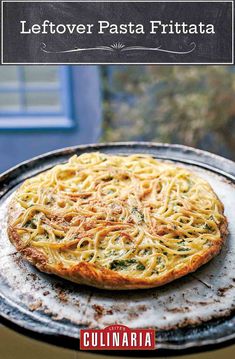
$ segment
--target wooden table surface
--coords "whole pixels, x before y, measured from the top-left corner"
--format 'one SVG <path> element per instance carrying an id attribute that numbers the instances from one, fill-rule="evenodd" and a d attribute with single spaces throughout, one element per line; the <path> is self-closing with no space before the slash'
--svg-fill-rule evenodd
<path id="1" fill-rule="evenodd" d="M 72 359 L 99 359 L 104 358 L 104 356 L 82 352 L 78 352 L 61 348 L 43 343 L 35 340 L 30 339 L 0 325 L 0 358 L 3 359 Z M 200 354 L 188 355 L 182 357 L 185 359 L 231 359 L 235 358 L 235 345 L 222 349 Z M 171 357 L 171 359 L 176 359 L 180 357 Z M 105 356 L 106 359 L 112 358 L 109 356 Z"/>

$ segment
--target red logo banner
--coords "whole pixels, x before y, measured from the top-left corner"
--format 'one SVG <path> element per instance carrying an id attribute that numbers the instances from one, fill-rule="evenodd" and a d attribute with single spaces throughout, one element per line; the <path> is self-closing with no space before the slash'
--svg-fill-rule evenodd
<path id="1" fill-rule="evenodd" d="M 155 350 L 155 329 L 131 329 L 126 326 L 117 324 L 115 325 L 111 325 L 103 329 L 81 329 L 80 334 L 80 349 L 83 350 Z"/>

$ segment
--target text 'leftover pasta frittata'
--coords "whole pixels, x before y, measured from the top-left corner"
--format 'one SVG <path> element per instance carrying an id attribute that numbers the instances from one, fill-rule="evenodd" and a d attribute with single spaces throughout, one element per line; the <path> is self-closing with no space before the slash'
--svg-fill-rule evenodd
<path id="1" fill-rule="evenodd" d="M 208 261 L 219 252 L 227 234 L 227 222 L 223 212 L 223 205 L 207 182 L 187 169 L 167 162 L 157 160 L 147 155 L 136 154 L 127 156 L 109 155 L 102 153 L 93 152 L 71 157 L 67 163 L 57 165 L 51 169 L 25 181 L 16 192 L 9 207 L 8 231 L 11 241 L 22 254 L 42 271 L 56 274 L 75 282 L 110 289 L 129 289 L 154 287 L 164 284 L 195 270 Z"/>

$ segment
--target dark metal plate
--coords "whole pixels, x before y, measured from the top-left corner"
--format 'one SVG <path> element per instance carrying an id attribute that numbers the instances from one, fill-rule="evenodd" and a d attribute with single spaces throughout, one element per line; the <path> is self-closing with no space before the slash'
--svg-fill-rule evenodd
<path id="1" fill-rule="evenodd" d="M 1 222 L 0 237 L 0 312 L 2 322 L 27 335 L 62 346 L 79 349 L 79 328 L 102 328 L 109 324 L 118 323 L 133 327 L 155 327 L 157 331 L 157 351 L 147 353 L 152 356 L 181 354 L 184 352 L 205 350 L 232 343 L 235 339 L 235 264 L 233 259 L 235 252 L 235 223 L 234 218 L 235 196 L 235 163 L 210 153 L 179 145 L 144 143 L 116 143 L 73 147 L 49 153 L 25 162 L 0 175 L 0 218 Z M 228 218 L 230 234 L 221 254 L 196 272 L 163 287 L 147 290 L 113 292 L 76 285 L 61 279 L 41 273 L 22 259 L 8 240 L 6 233 L 6 209 L 10 196 L 22 181 L 61 162 L 65 161 L 72 155 L 92 151 L 100 151 L 113 154 L 146 153 L 158 158 L 177 162 L 192 169 L 208 180 L 225 205 L 225 212 Z M 136 355 L 136 352 L 128 352 L 129 355 Z"/>

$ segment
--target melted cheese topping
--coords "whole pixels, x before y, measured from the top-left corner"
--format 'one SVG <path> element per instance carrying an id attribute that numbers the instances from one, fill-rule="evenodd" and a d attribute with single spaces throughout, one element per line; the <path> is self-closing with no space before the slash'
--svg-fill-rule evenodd
<path id="1" fill-rule="evenodd" d="M 16 193 L 15 198 L 21 210 L 13 225 L 25 246 L 37 247 L 48 256 L 49 265 L 54 266 L 61 264 L 66 267 L 71 267 L 83 261 L 88 262 L 134 277 L 143 278 L 160 276 L 173 269 L 183 267 L 191 262 L 197 256 L 201 255 L 221 237 L 219 228 L 224 218 L 222 204 L 206 181 L 182 167 L 178 167 L 170 163 L 159 161 L 149 156 L 143 155 L 117 156 L 100 153 L 87 153 L 78 157 L 74 156 L 66 163 L 57 166 L 26 181 Z"/>

